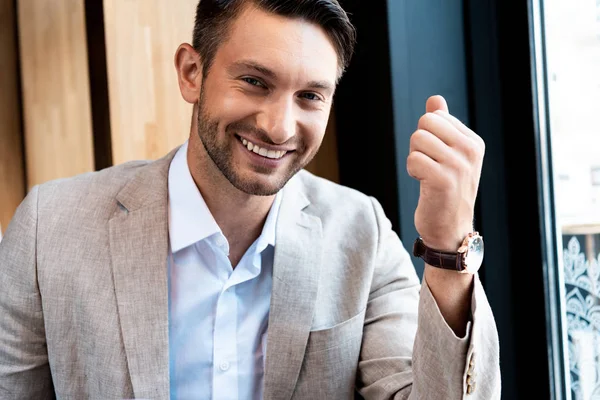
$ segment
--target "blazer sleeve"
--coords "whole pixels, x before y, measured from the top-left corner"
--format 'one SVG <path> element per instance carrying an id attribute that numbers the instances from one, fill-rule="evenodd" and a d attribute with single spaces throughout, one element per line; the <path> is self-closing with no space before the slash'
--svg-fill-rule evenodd
<path id="1" fill-rule="evenodd" d="M 36 185 L 28 194 L 15 213 L 0 244 L 0 399 L 54 399 L 54 393 L 49 365 L 40 292 L 37 285 L 36 240 L 38 188 Z"/>
<path id="2" fill-rule="evenodd" d="M 378 226 L 379 237 L 374 273 L 363 330 L 363 340 L 357 374 L 357 390 L 365 400 L 394 399 L 408 399 L 481 400 L 500 399 L 500 378 L 498 337 L 495 321 L 479 278 L 475 276 L 471 307 L 472 320 L 468 323 L 466 336 L 462 338 L 457 337 L 444 319 L 425 281 L 421 285 L 409 254 L 392 228 L 379 203 L 372 199 Z"/>

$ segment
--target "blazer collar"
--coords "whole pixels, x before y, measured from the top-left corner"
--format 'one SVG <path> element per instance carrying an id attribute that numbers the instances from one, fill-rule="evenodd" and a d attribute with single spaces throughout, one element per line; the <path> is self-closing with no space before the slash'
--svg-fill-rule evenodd
<path id="1" fill-rule="evenodd" d="M 169 166 L 177 148 L 164 157 L 140 168 L 139 172 L 125 185 L 116 198 L 119 204 L 109 223 L 109 236 L 113 275 L 121 329 L 128 366 L 135 398 L 169 398 L 168 317 L 168 292 L 167 269 L 168 245 L 168 198 L 167 179 Z"/>

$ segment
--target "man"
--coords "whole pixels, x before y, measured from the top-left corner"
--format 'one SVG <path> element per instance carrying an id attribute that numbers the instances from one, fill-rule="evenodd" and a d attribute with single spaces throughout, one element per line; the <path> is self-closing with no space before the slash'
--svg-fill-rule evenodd
<path id="1" fill-rule="evenodd" d="M 336 0 L 201 0 L 197 9 L 193 46 L 182 44 L 174 55 L 182 98 L 195 106 L 189 141 L 156 162 L 132 162 L 97 172 L 43 184 L 31 190 L 14 217 L 0 246 L 0 398 L 5 399 L 119 399 L 352 399 L 356 391 L 366 399 L 492 399 L 500 397 L 498 341 L 494 320 L 476 271 L 481 262 L 481 238 L 473 234 L 473 212 L 484 152 L 482 139 L 449 114 L 444 98 L 432 95 L 412 139 L 406 168 L 422 185 L 414 222 L 421 237 L 414 250 L 428 261 L 421 284 L 409 256 L 376 199 L 316 177 L 302 170 L 316 153 L 323 138 L 336 86 L 351 56 L 355 31 Z"/>

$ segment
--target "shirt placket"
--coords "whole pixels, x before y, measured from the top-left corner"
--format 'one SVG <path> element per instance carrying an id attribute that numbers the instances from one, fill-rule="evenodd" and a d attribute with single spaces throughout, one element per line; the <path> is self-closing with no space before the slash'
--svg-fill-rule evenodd
<path id="1" fill-rule="evenodd" d="M 213 366 L 213 400 L 226 400 L 237 399 L 238 395 L 238 365 L 237 342 L 237 300 L 235 294 L 235 287 L 228 287 L 226 284 L 219 296 L 217 303 L 213 342 L 214 343 Z"/>
<path id="2" fill-rule="evenodd" d="M 232 281 L 233 275 L 228 257 L 229 248 L 225 238 L 220 234 L 213 239 L 216 247 L 217 258 L 222 258 L 222 266 L 228 265 L 227 271 L 222 277 L 226 277 L 221 291 L 217 299 L 213 337 L 213 400 L 228 400 L 237 399 L 239 394 L 238 379 L 237 329 L 238 316 L 236 290 Z"/>

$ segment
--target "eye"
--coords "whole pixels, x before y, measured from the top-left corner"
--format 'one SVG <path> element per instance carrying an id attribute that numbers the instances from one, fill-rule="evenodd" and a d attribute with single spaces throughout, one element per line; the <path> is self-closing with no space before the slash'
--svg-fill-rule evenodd
<path id="1" fill-rule="evenodd" d="M 318 101 L 322 99 L 316 94 L 311 92 L 306 92 L 301 94 L 301 97 L 308 100 L 313 101 Z"/>
<path id="2" fill-rule="evenodd" d="M 265 88 L 266 87 L 262 82 L 255 78 L 249 77 L 245 77 L 241 79 L 243 80 L 243 81 L 253 86 Z"/>

